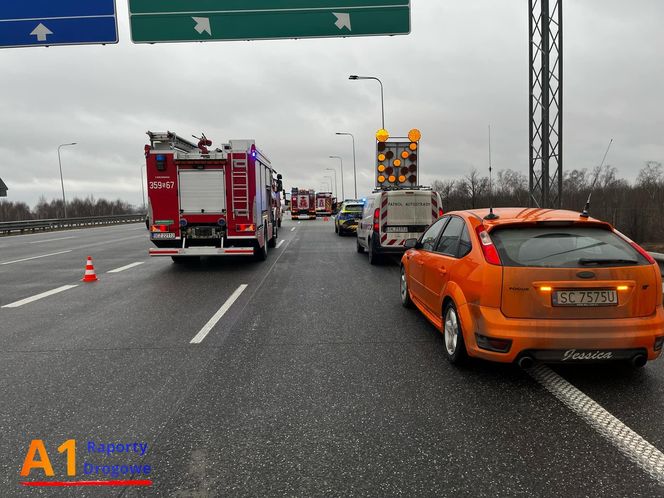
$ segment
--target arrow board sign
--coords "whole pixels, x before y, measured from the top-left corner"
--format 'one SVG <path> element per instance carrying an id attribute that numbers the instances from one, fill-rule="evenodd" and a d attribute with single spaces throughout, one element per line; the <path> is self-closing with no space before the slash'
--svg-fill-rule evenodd
<path id="1" fill-rule="evenodd" d="M 368 36 L 408 34 L 410 30 L 410 0 L 185 0 L 129 0 L 130 20 L 132 39 L 134 43 L 147 43 L 307 38 Z"/>
<path id="2" fill-rule="evenodd" d="M 115 0 L 0 0 L 0 48 L 35 46 L 75 45 L 90 44 L 109 44 L 118 42 L 117 18 Z"/>

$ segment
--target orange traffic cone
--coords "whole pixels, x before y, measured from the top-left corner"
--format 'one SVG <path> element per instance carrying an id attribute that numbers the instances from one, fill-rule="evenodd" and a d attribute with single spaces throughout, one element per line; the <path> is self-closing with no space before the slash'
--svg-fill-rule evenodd
<path id="1" fill-rule="evenodd" d="M 92 260 L 93 259 L 89 256 L 88 255 L 85 271 L 84 277 L 82 279 L 83 282 L 93 282 L 98 280 L 95 271 Z"/>

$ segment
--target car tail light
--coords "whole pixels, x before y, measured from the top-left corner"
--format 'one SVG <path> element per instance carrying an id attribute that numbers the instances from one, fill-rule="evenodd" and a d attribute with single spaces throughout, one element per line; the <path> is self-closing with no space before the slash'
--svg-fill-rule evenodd
<path id="1" fill-rule="evenodd" d="M 490 264 L 501 266 L 502 264 L 499 254 L 488 233 L 483 225 L 479 225 L 476 229 L 476 231 L 481 243 L 481 247 L 486 261 Z"/>
<path id="2" fill-rule="evenodd" d="M 379 219 L 380 211 L 377 207 L 374 212 L 373 219 L 373 231 L 375 232 L 379 232 Z"/>
<path id="3" fill-rule="evenodd" d="M 656 264 L 656 262 L 654 258 L 644 249 L 635 242 L 631 241 L 630 240 L 630 244 L 651 264 Z"/>
<path id="4" fill-rule="evenodd" d="M 442 208 L 439 208 L 438 213 L 439 218 L 443 216 L 444 214 L 444 212 Z"/>
<path id="5" fill-rule="evenodd" d="M 630 239 L 619 231 L 615 230 L 615 233 L 625 240 L 647 260 L 649 264 L 656 264 L 656 260 L 644 249 L 635 242 Z"/>

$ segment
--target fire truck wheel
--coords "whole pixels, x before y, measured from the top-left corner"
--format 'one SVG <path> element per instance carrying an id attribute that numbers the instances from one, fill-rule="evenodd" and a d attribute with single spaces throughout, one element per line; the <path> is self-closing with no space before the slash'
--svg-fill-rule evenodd
<path id="1" fill-rule="evenodd" d="M 358 253 L 364 253 L 365 251 L 364 247 L 360 245 L 359 241 L 359 237 L 356 241 L 356 249 Z"/>
<path id="2" fill-rule="evenodd" d="M 277 231 L 275 228 L 274 232 L 274 236 L 268 241 L 268 244 L 269 248 L 275 248 L 277 243 Z"/>
<path id="3" fill-rule="evenodd" d="M 256 260 L 261 261 L 265 261 L 267 257 L 268 251 L 268 246 L 269 242 L 264 244 L 261 248 L 257 240 L 254 247 L 254 256 Z"/>

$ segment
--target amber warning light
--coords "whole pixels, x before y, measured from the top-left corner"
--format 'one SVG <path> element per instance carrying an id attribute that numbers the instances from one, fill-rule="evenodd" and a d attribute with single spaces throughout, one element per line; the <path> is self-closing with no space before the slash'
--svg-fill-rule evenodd
<path id="1" fill-rule="evenodd" d="M 390 138 L 389 132 L 383 128 L 376 132 L 376 152 L 375 156 L 376 162 L 375 170 L 376 188 L 388 189 L 395 188 L 410 188 L 418 185 L 418 170 L 419 142 L 421 138 L 421 132 L 417 129 L 413 129 L 408 132 L 407 137 L 400 137 Z"/>

